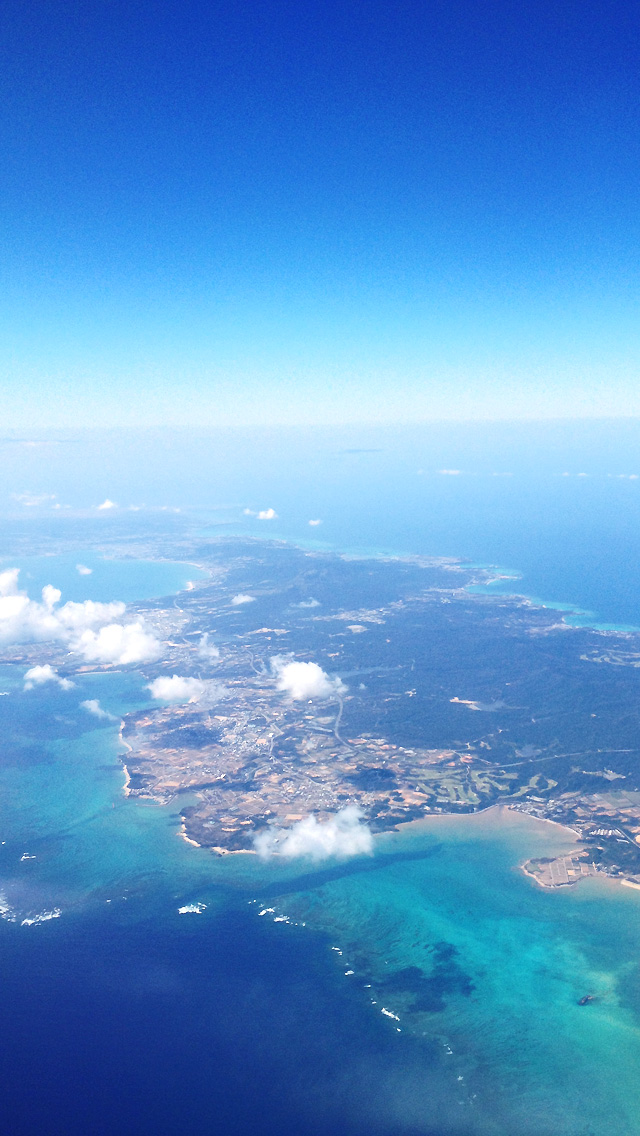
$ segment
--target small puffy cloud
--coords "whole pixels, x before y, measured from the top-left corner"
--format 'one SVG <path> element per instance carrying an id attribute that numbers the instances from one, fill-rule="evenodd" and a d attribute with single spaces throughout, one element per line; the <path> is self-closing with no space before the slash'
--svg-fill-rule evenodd
<path id="1" fill-rule="evenodd" d="M 462 471 L 458 469 L 442 469 L 437 472 L 441 475 L 452 476 L 457 476 L 461 475 Z"/>
<path id="2" fill-rule="evenodd" d="M 45 585 L 41 592 L 43 604 L 48 611 L 52 611 L 54 606 L 58 603 L 61 598 L 61 591 L 52 585 Z"/>
<path id="3" fill-rule="evenodd" d="M 94 570 L 82 564 L 76 564 L 76 571 L 82 576 L 87 576 L 91 574 Z"/>
<path id="4" fill-rule="evenodd" d="M 98 699 L 89 699 L 81 702 L 80 706 L 89 713 L 99 719 L 113 721 L 118 720 L 112 714 L 102 708 Z"/>
<path id="5" fill-rule="evenodd" d="M 312 815 L 296 823 L 289 829 L 282 829 L 272 826 L 255 835 L 254 844 L 257 852 L 265 860 L 276 854 L 289 859 L 298 858 L 308 858 L 316 862 L 332 858 L 342 859 L 359 855 L 371 855 L 373 851 L 373 836 L 368 826 L 362 820 L 362 811 L 357 805 L 347 805 L 326 822 L 320 822 Z"/>
<path id="6" fill-rule="evenodd" d="M 205 683 L 201 680 L 191 677 L 183 677 L 175 674 L 171 676 L 162 676 L 151 682 L 148 686 L 153 698 L 171 703 L 180 703 L 197 702 L 205 692 Z"/>
<path id="7" fill-rule="evenodd" d="M 208 633 L 204 633 L 201 637 L 198 646 L 198 654 L 201 658 L 209 660 L 219 659 L 220 654 L 219 650 L 214 644 L 209 642 L 209 637 Z"/>
<path id="8" fill-rule="evenodd" d="M 161 652 L 161 645 L 154 635 L 145 629 L 140 620 L 130 624 L 111 623 L 96 630 L 87 627 L 72 643 L 72 649 L 88 662 L 125 665 L 153 661 L 157 659 Z"/>
<path id="9" fill-rule="evenodd" d="M 257 515 L 257 519 L 262 520 L 268 520 L 277 519 L 278 515 L 272 507 L 267 509 L 258 511 Z"/>
<path id="10" fill-rule="evenodd" d="M 345 693 L 347 688 L 339 677 L 331 678 L 317 663 L 292 661 L 279 655 L 271 658 L 271 668 L 277 680 L 277 689 L 286 693 L 294 700 L 325 699 L 334 698 Z"/>
<path id="11" fill-rule="evenodd" d="M 306 609 L 313 608 L 320 606 L 320 603 L 317 599 L 311 598 L 308 600 L 302 601 L 296 606 L 303 609 L 308 608 Z"/>
<path id="12" fill-rule="evenodd" d="M 161 676 L 150 683 L 148 687 L 154 699 L 172 704 L 200 703 L 211 705 L 220 700 L 224 694 L 224 689 L 219 683 L 192 677 L 185 677 L 174 674 L 173 676 Z"/>
<path id="13" fill-rule="evenodd" d="M 247 594 L 239 593 L 234 596 L 231 600 L 231 604 L 234 606 L 240 606 L 246 604 L 251 603 L 255 601 L 255 597 Z"/>
<path id="14" fill-rule="evenodd" d="M 60 677 L 55 668 L 48 664 L 43 665 L 37 665 L 27 670 L 24 676 L 24 690 L 30 690 L 37 686 L 39 686 L 49 683 L 55 683 L 62 689 L 67 690 L 73 688 L 75 684 L 71 680 Z"/>
<path id="15" fill-rule="evenodd" d="M 117 504 L 108 498 L 106 498 L 104 502 L 97 506 L 97 509 L 101 511 L 111 510 L 112 509 L 117 508 Z"/>
<path id="16" fill-rule="evenodd" d="M 308 521 L 309 526 L 315 527 L 320 525 L 322 524 L 322 520 L 318 519 L 312 519 Z"/>

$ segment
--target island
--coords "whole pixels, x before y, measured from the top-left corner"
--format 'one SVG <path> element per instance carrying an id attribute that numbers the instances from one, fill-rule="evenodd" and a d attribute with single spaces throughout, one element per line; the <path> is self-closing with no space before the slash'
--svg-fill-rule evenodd
<path id="1" fill-rule="evenodd" d="M 129 794 L 177 807 L 182 837 L 219 854 L 254 851 L 257 834 L 273 826 L 285 831 L 312 814 L 321 821 L 355 805 L 373 833 L 433 814 L 474 812 L 499 804 L 569 826 L 576 834 L 576 853 L 555 862 L 525 864 L 525 869 L 541 886 L 567 886 L 599 871 L 640 885 L 640 635 L 569 626 L 556 613 L 519 596 L 498 595 L 482 589 L 496 573 L 454 560 L 419 557 L 355 557 L 297 547 L 283 542 L 230 537 L 204 539 L 186 525 L 167 532 L 114 538 L 112 553 L 189 560 L 206 574 L 180 595 L 131 605 L 130 611 L 164 641 L 162 658 L 141 668 L 150 690 L 158 679 L 176 676 L 197 683 L 198 696 L 174 701 L 150 697 L 146 708 L 126 715 L 121 728 Z M 291 662 L 313 664 L 323 683 L 307 697 L 283 684 L 282 675 Z M 5 660 L 30 664 L 62 661 L 56 644 L 27 644 L 4 651 Z"/>

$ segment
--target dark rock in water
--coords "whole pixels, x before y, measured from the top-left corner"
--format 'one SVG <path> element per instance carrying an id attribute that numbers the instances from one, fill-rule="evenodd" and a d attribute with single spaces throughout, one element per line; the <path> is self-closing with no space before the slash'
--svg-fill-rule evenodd
<path id="1" fill-rule="evenodd" d="M 593 995 L 588 994 L 582 997 L 578 1001 L 578 1005 L 582 1006 L 590 1003 L 595 1000 Z"/>

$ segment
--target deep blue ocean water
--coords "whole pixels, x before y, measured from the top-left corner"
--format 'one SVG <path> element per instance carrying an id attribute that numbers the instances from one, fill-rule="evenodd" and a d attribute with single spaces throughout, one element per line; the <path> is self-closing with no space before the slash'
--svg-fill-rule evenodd
<path id="1" fill-rule="evenodd" d="M 148 704 L 143 678 L 134 672 L 81 676 L 74 691 L 22 690 L 21 667 L 0 669 L 1 799 L 0 887 L 5 898 L 0 933 L 3 1044 L 0 1050 L 2 1131 L 18 1136 L 84 1136 L 88 1132 L 137 1136 L 297 1133 L 396 1136 L 639 1136 L 640 1117 L 640 892 L 586 884 L 570 896 L 540 893 L 513 866 L 557 840 L 546 829 L 460 828 L 403 838 L 388 864 L 382 850 L 364 870 L 269 869 L 237 856 L 222 863 L 177 839 L 177 812 L 124 798 L 117 724 L 89 719 L 78 703 L 94 696 L 115 716 Z M 182 508 L 203 533 L 274 536 L 352 553 L 445 555 L 496 566 L 519 579 L 493 585 L 589 612 L 585 622 L 640 626 L 637 581 L 640 545 L 640 430 L 631 426 L 460 429 L 329 434 L 283 440 L 275 436 L 190 440 L 168 445 L 143 440 L 137 450 L 114 442 L 53 448 L 38 467 L 38 450 L 18 454 L 1 472 L 8 494 L 31 486 L 85 509 L 104 499 Z M 11 536 L 25 533 L 23 518 L 2 522 L 2 567 L 21 564 L 24 584 L 34 596 L 45 582 L 61 587 L 64 599 L 142 599 L 179 589 L 197 574 L 190 566 L 103 560 L 90 554 L 15 560 Z M 380 1016 L 363 981 L 380 981 L 384 966 L 422 965 L 422 953 L 442 939 L 453 948 L 476 992 L 473 998 L 452 998 L 421 1034 Z M 92 538 L 172 525 L 170 513 L 82 518 Z M 74 532 L 73 518 L 33 517 L 28 522 L 40 540 Z M 603 1003 L 578 1012 L 575 998 L 594 987 Z M 262 902 L 291 917 L 288 924 L 257 917 Z M 355 969 L 353 981 L 330 948 L 338 942 Z M 201 915 L 178 915 L 178 907 L 195 901 L 207 904 Z M 266 522 L 244 512 L 269 508 L 278 516 Z M 77 562 L 94 569 L 79 576 Z"/>

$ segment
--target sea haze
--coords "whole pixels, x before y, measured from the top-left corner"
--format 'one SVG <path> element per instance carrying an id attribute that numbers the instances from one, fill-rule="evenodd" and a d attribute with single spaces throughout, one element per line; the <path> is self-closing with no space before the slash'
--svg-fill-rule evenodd
<path id="1" fill-rule="evenodd" d="M 346 551 L 378 551 L 460 557 L 499 567 L 518 580 L 500 587 L 589 612 L 591 622 L 640 626 L 640 602 L 635 580 L 640 551 L 640 425 L 635 420 L 602 422 L 428 424 L 423 427 L 205 432 L 153 431 L 48 436 L 35 446 L 5 439 L 0 447 L 0 472 L 5 491 L 3 533 L 6 550 L 15 545 L 17 520 L 36 512 L 40 529 L 54 543 L 65 531 L 69 509 L 51 510 L 51 503 L 82 510 L 91 539 L 117 541 L 118 534 L 141 526 L 140 505 L 150 531 L 181 524 L 184 515 L 199 516 L 207 534 L 233 532 L 282 537 Z M 26 500 L 48 499 L 45 506 L 23 504 L 25 484 L 39 489 Z M 106 498 L 121 506 L 116 510 L 96 511 Z M 272 509 L 276 517 L 259 521 L 257 512 Z"/>

